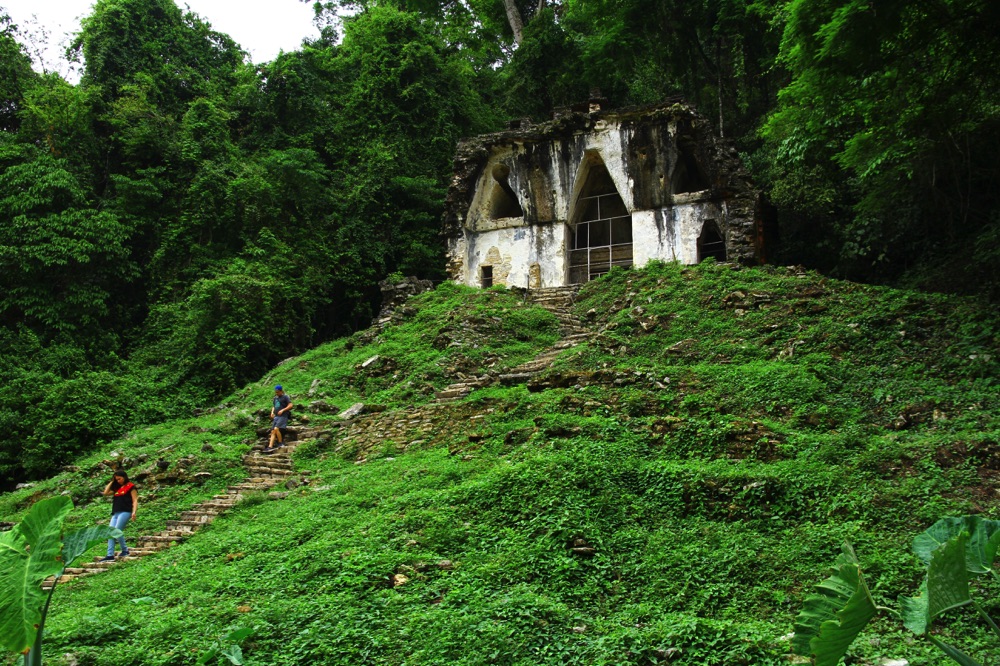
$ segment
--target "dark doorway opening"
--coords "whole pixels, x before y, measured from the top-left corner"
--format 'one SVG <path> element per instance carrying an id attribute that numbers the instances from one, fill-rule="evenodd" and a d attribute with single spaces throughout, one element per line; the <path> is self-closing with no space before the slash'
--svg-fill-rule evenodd
<path id="1" fill-rule="evenodd" d="M 714 220 L 707 220 L 704 225 L 697 241 L 698 263 L 712 256 L 717 261 L 722 262 L 726 261 L 726 245 Z"/>

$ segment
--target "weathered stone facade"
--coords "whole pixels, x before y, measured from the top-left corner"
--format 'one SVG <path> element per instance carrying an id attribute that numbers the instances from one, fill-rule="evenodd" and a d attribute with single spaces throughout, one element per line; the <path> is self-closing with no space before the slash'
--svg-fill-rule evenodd
<path id="1" fill-rule="evenodd" d="M 499 285 L 540 288 L 584 282 L 607 271 L 612 265 L 641 266 L 653 259 L 693 264 L 708 256 L 748 264 L 764 261 L 764 206 L 733 146 L 714 135 L 707 120 L 678 99 L 654 106 L 603 111 L 594 103 L 580 111 L 558 112 L 553 120 L 533 125 L 527 119 L 513 122 L 507 131 L 464 140 L 459 144 L 444 217 L 444 232 L 449 244 L 449 274 L 455 281 L 473 286 Z"/>

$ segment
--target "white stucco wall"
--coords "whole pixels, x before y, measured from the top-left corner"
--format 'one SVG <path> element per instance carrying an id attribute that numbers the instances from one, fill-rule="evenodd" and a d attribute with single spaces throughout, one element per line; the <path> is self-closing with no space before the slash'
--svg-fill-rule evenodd
<path id="1" fill-rule="evenodd" d="M 652 259 L 672 260 L 676 258 L 676 250 L 674 242 L 676 235 L 676 226 L 669 209 L 653 211 L 637 211 L 632 214 L 633 254 L 633 262 L 636 267 L 641 267 L 645 265 Z"/>
<path id="2" fill-rule="evenodd" d="M 464 260 L 464 279 L 460 281 L 470 286 L 480 286 L 480 268 L 484 265 L 493 266 L 493 283 L 513 287 L 550 287 L 564 285 L 566 280 L 566 227 L 562 224 L 539 226 L 521 226 L 478 232 L 466 232 L 465 238 L 452 244 L 451 251 L 453 257 L 461 256 Z M 532 284 L 531 276 L 532 266 L 537 264 L 539 284 Z"/>
<path id="3" fill-rule="evenodd" d="M 720 205 L 713 202 L 696 202 L 672 206 L 671 210 L 676 232 L 676 259 L 683 264 L 694 264 L 698 263 L 697 242 L 706 220 L 714 220 L 720 229 L 722 228 L 723 216 L 724 211 Z"/>

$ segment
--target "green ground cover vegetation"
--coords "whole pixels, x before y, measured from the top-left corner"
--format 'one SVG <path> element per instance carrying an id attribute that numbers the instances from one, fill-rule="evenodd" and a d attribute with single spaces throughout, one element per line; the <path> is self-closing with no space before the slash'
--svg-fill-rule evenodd
<path id="1" fill-rule="evenodd" d="M 943 515 L 1000 516 L 999 329 L 996 312 L 977 300 L 841 282 L 796 268 L 740 268 L 708 262 L 694 268 L 658 263 L 641 270 L 615 272 L 584 287 L 575 310 L 597 334 L 525 384 L 483 387 L 448 408 L 468 425 L 417 441 L 385 442 L 362 451 L 342 443 L 338 429 L 295 451 L 296 469 L 309 480 L 280 500 L 254 494 L 182 545 L 58 587 L 46 628 L 50 660 L 67 653 L 81 665 L 193 663 L 237 628 L 254 630 L 241 646 L 246 663 L 417 664 L 787 664 L 792 626 L 807 591 L 825 577 L 844 540 L 854 543 L 875 602 L 891 605 L 901 592 L 915 596 L 924 568 L 907 544 Z M 12 522 L 41 497 L 67 492 L 78 506 L 67 521 L 87 525 L 106 520 L 107 504 L 97 499 L 109 457 L 165 461 L 212 473 L 206 480 L 158 486 L 129 533 L 157 531 L 165 520 L 243 476 L 239 457 L 249 449 L 276 380 L 288 387 L 295 401 L 370 402 L 387 408 L 373 419 L 426 403 L 463 368 L 492 363 L 503 371 L 548 348 L 558 336 L 553 316 L 503 289 L 479 291 L 444 285 L 409 302 L 400 321 L 324 345 L 283 363 L 200 416 L 139 428 L 77 460 L 74 469 L 0 498 L 0 517 Z M 850 663 L 875 664 L 884 658 L 905 658 L 912 664 L 939 664 L 945 658 L 891 621 L 876 618 L 849 651 Z M 987 663 L 997 646 L 976 616 L 960 608 L 936 625 L 942 638 Z M 996 579 L 977 582 L 976 596 L 995 619 L 1000 613 Z M 393 361 L 393 371 L 367 377 L 360 364 L 376 355 Z M 337 417 L 310 414 L 310 427 Z M 314 397 L 303 397 L 318 378 Z"/>

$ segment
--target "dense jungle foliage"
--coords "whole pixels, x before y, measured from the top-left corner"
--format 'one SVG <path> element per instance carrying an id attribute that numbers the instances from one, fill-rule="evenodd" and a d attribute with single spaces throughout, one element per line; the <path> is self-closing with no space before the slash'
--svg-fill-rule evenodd
<path id="1" fill-rule="evenodd" d="M 1000 209 L 996 154 L 1000 145 L 1000 46 L 991 33 L 1000 22 L 1000 6 L 988 0 L 871 3 L 863 0 L 350 0 L 316 3 L 321 36 L 264 64 L 251 64 L 238 44 L 171 0 L 97 0 L 68 51 L 83 69 L 78 84 L 31 68 L 24 34 L 0 11 L 0 339 L 4 347 L 1 425 L 10 435 L 0 449 L 1 482 L 43 477 L 78 454 L 131 428 L 190 412 L 260 376 L 280 360 L 366 325 L 378 304 L 377 280 L 398 273 L 440 279 L 443 267 L 439 220 L 456 138 L 497 129 L 509 116 L 545 117 L 553 105 L 578 101 L 596 86 L 617 106 L 653 102 L 678 93 L 689 99 L 738 145 L 760 184 L 780 209 L 783 240 L 779 258 L 850 278 L 997 297 L 1000 284 Z"/>
<path id="2" fill-rule="evenodd" d="M 707 262 L 695 267 L 656 263 L 638 271 L 617 270 L 585 287 L 575 310 L 598 335 L 561 353 L 552 366 L 526 383 L 487 386 L 452 404 L 433 405 L 434 394 L 464 372 L 491 366 L 502 374 L 550 346 L 558 336 L 554 315 L 501 288 L 474 290 L 447 283 L 414 299 L 393 325 L 340 338 L 287 361 L 200 416 L 142 428 L 80 457 L 69 471 L 0 497 L 0 521 L 19 521 L 41 497 L 71 497 L 76 506 L 66 520 L 74 529 L 107 521 L 106 458 L 126 459 L 134 479 L 144 474 L 140 513 L 126 531 L 131 544 L 246 476 L 241 457 L 254 445 L 275 381 L 281 381 L 299 405 L 295 425 L 321 431 L 293 451 L 294 479 L 276 494 L 246 494 L 234 508 L 179 545 L 57 587 L 46 626 L 47 663 L 113 666 L 233 663 L 212 650 L 232 649 L 234 631 L 252 632 L 239 646 L 245 664 L 356 664 L 782 666 L 790 661 L 792 626 L 808 590 L 825 578 L 843 540 L 854 542 L 875 603 L 895 606 L 897 595 L 916 596 L 925 567 L 907 544 L 941 516 L 973 513 L 995 518 L 1000 510 L 1000 363 L 997 314 L 966 298 L 862 285 L 788 268 L 736 269 Z M 871 666 L 905 658 L 913 666 L 948 663 L 931 644 L 881 616 L 851 646 L 848 664 Z M 1000 644 L 971 608 L 959 608 L 934 623 L 935 637 L 993 664 Z M 1000 617 L 1000 578 L 977 580 L 973 592 L 993 618 Z M 350 423 L 307 406 L 318 402 L 344 406 L 363 401 L 372 410 Z"/>

